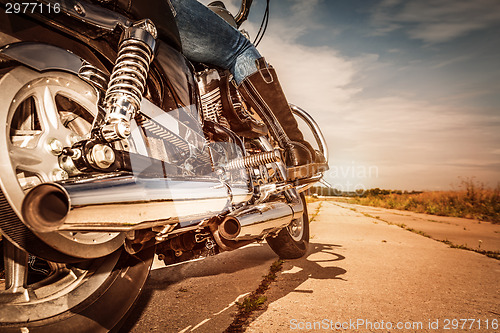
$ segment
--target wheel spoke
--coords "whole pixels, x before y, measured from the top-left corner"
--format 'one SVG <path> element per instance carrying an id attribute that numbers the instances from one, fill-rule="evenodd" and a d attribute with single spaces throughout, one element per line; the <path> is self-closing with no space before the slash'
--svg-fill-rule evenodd
<path id="1" fill-rule="evenodd" d="M 38 149 L 33 149 L 15 146 L 14 145 L 9 148 L 9 153 L 13 166 L 18 167 L 22 166 L 24 167 L 37 169 L 43 163 L 44 157 Z"/>
<path id="2" fill-rule="evenodd" d="M 20 170 L 30 172 L 39 176 L 41 181 L 49 181 L 50 177 L 44 170 L 55 170 L 58 166 L 57 160 L 45 149 L 40 149 L 42 144 L 40 142 L 35 149 L 26 148 L 15 146 L 11 146 L 9 149 L 9 153 L 13 167 L 17 170 Z"/>
<path id="3" fill-rule="evenodd" d="M 43 181 L 59 180 L 61 171 L 59 165 L 58 160 L 54 155 L 52 146 L 52 142 L 56 142 L 59 147 L 70 144 L 72 131 L 65 127 L 55 101 L 55 97 L 59 91 L 59 87 L 51 85 L 53 79 L 47 79 L 47 85 L 37 86 L 32 86 L 31 94 L 36 100 L 34 107 L 31 112 L 36 113 L 42 125 L 41 131 L 34 131 L 27 133 L 20 131 L 16 132 L 11 138 L 12 144 L 9 148 L 9 153 L 13 166 L 17 170 L 27 171 L 38 176 Z"/>
<path id="4" fill-rule="evenodd" d="M 28 271 L 28 253 L 22 251 L 6 240 L 3 240 L 4 246 L 4 261 L 5 283 L 5 291 L 0 292 L 0 302 L 5 301 L 11 302 L 15 300 L 29 301 L 28 292 L 26 288 L 26 284 Z"/>
<path id="5" fill-rule="evenodd" d="M 55 97 L 57 93 L 56 87 L 46 86 L 42 86 L 34 89 L 35 91 L 35 95 L 38 101 L 39 115 L 41 123 L 43 124 L 44 131 L 46 138 L 51 137 L 56 138 L 64 142 L 73 132 L 65 127 L 61 119 L 61 116 L 55 102 Z"/>
<path id="6" fill-rule="evenodd" d="M 35 95 L 38 103 L 37 105 L 39 109 L 39 116 L 41 121 L 45 128 L 50 129 L 49 131 L 54 129 L 56 130 L 61 127 L 61 122 L 60 124 L 58 112 L 55 103 L 55 97 L 51 90 L 49 86 L 42 86 L 34 89 Z"/>

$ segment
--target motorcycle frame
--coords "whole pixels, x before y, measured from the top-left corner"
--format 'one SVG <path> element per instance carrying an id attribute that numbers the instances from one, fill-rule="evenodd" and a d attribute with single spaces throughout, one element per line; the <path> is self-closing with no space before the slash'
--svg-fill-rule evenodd
<path id="1" fill-rule="evenodd" d="M 52 70 L 64 71 L 77 74 L 83 58 L 106 74 L 111 72 L 121 31 L 133 23 L 130 19 L 113 11 L 81 1 L 62 0 L 60 9 L 67 15 L 58 19 L 38 15 L 17 15 L 0 12 L 0 59 L 11 60 L 41 72 Z M 164 91 L 146 96 L 143 100 L 141 112 L 159 112 L 181 106 L 195 105 L 198 113 L 201 109 L 200 100 L 194 78 L 194 69 L 190 62 L 180 53 L 180 47 L 175 42 L 175 38 L 166 36 L 171 40 L 161 40 L 151 67 L 147 85 L 162 87 Z M 79 230 L 124 231 L 169 225 L 169 233 L 175 226 L 177 232 L 205 228 L 207 220 L 215 216 L 229 214 L 234 207 L 250 201 L 254 195 L 251 178 L 253 173 L 248 173 L 250 179 L 245 189 L 241 187 L 229 188 L 227 193 L 218 193 L 215 201 L 221 202 L 216 211 L 211 210 L 185 224 L 172 217 L 156 218 L 157 222 L 139 221 L 133 224 L 117 223 L 110 225 L 95 223 L 76 223 L 62 225 L 60 230 Z M 282 214 L 264 214 L 262 221 L 268 224 L 268 228 L 254 234 L 248 233 L 246 239 L 262 239 L 272 232 L 276 232 L 288 225 L 292 219 L 301 215 L 303 208 L 297 193 L 292 186 L 280 187 L 272 186 L 262 190 L 260 214 L 273 211 L 262 199 L 283 191 L 289 204 L 283 203 Z M 277 171 L 282 174 L 282 179 L 286 179 L 284 168 L 277 163 Z M 14 220 L 22 218 L 22 213 L 16 211 L 11 214 Z M 86 27 L 78 31 L 68 27 L 73 25 Z M 39 231 L 28 223 L 27 225 L 37 236 Z M 253 220 L 244 218 L 243 226 Z M 62 24 L 69 19 L 74 24 Z M 235 214 L 235 219 L 242 219 Z M 4 5 L 6 0 L 0 0 Z M 199 120 L 201 124 L 201 114 Z"/>

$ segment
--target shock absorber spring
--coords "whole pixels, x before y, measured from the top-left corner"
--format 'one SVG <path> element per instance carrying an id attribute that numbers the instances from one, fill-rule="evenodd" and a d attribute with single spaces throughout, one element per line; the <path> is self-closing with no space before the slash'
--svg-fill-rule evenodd
<path id="1" fill-rule="evenodd" d="M 154 24 L 149 20 L 142 20 L 125 30 L 121 40 L 117 57 L 109 82 L 105 97 L 106 118 L 105 123 L 101 130 L 102 135 L 106 141 L 112 141 L 126 138 L 130 133 L 129 124 L 130 120 L 140 108 L 142 98 L 145 88 L 150 64 L 153 60 L 157 34 Z"/>
<path id="2" fill-rule="evenodd" d="M 117 58 L 106 93 L 105 100 L 108 108 L 113 108 L 117 102 L 120 102 L 122 98 L 126 97 L 131 106 L 137 110 L 139 108 L 142 97 L 144 91 L 150 63 L 152 60 L 152 51 L 143 41 L 132 39 L 127 39 L 122 41 Z"/>
<path id="3" fill-rule="evenodd" d="M 227 163 L 224 168 L 227 170 L 234 170 L 239 169 L 250 168 L 271 163 L 279 162 L 281 159 L 280 149 L 275 149 L 271 151 L 254 154 L 240 158 L 235 159 Z"/>
<path id="4" fill-rule="evenodd" d="M 106 91 L 108 84 L 108 78 L 106 74 L 101 70 L 91 64 L 87 61 L 84 60 L 80 68 L 78 73 L 79 77 L 83 79 L 95 87 L 100 91 Z"/>

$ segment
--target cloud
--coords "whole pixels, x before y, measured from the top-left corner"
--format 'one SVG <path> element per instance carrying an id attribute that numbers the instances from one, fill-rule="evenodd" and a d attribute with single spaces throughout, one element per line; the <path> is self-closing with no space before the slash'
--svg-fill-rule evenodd
<path id="1" fill-rule="evenodd" d="M 372 22 L 376 28 L 374 34 L 383 35 L 398 29 L 404 29 L 410 38 L 421 40 L 430 44 L 446 42 L 465 35 L 471 32 L 487 28 L 500 23 L 500 2 L 496 0 L 411 0 L 403 3 L 391 0 L 382 2 L 376 7 L 372 16 Z"/>
<path id="2" fill-rule="evenodd" d="M 495 182 L 500 175 L 493 166 L 498 165 L 498 155 L 491 154 L 500 140 L 500 136 L 495 125 L 488 128 L 487 124 L 498 124 L 499 117 L 493 113 L 488 115 L 478 110 L 446 103 L 441 104 L 419 99 L 415 96 L 380 96 L 361 99 L 359 95 L 367 81 L 362 78 L 369 67 L 383 66 L 377 56 L 371 55 L 353 59 L 344 58 L 332 49 L 307 47 L 281 41 L 269 34 L 262 48 L 263 53 L 277 68 L 283 86 L 290 101 L 304 107 L 319 123 L 328 142 L 331 154 L 330 158 L 335 170 L 369 170 L 371 166 L 377 169 L 376 177 L 342 177 L 339 173 L 327 175 L 327 181 L 345 188 L 359 184 L 368 187 L 386 187 L 412 189 L 448 188 L 451 184 L 456 183 L 459 176 L 476 176 L 486 182 Z M 369 80 L 376 81 L 376 77 Z"/>
<path id="3" fill-rule="evenodd" d="M 500 162 L 498 154 L 494 153 L 500 138 L 499 128 L 500 116 L 493 114 L 480 114 L 480 110 L 464 106 L 460 108 L 446 104 L 437 104 L 413 98 L 395 97 L 376 97 L 378 98 L 352 100 L 342 111 L 342 115 L 335 121 L 334 138 L 329 139 L 336 144 L 333 150 L 332 162 L 343 164 L 353 160 L 363 165 L 376 165 L 379 171 L 377 179 L 363 180 L 368 187 L 390 186 L 409 189 L 446 188 L 457 180 L 459 176 L 475 176 L 489 185 L 495 186 L 500 176 L 500 170 L 496 167 Z"/>
<path id="4" fill-rule="evenodd" d="M 463 100 L 489 93 L 479 88 L 432 101 L 418 90 L 418 86 L 433 87 L 433 82 L 426 75 L 418 76 L 422 68 L 429 67 L 425 59 L 406 64 L 412 69 L 398 73 L 399 66 L 374 53 L 361 54 L 356 57 L 346 57 L 334 46 L 313 47 L 301 44 L 298 40 L 319 28 L 313 14 L 321 7 L 321 2 L 294 1 L 286 2 L 296 9 L 291 16 L 281 18 L 273 16 L 266 34 L 258 49 L 276 69 L 289 101 L 302 107 L 312 115 L 321 127 L 329 145 L 332 170 L 338 173 L 327 173 L 326 179 L 347 189 L 349 183 L 353 186 L 360 184 L 368 188 L 373 187 L 408 189 L 446 189 L 458 182 L 458 177 L 476 176 L 478 180 L 495 185 L 500 176 L 498 145 L 500 141 L 500 115 L 494 110 L 486 110 L 469 106 Z M 452 22 L 454 15 L 464 16 L 465 6 L 477 7 L 474 3 L 466 6 L 461 0 L 451 2 L 446 6 L 427 0 L 403 2 L 396 0 L 386 0 L 380 6 L 377 23 L 388 31 L 410 24 L 411 37 L 427 41 L 446 40 L 475 29 L 480 29 L 480 25 L 467 25 L 461 29 L 452 27 L 438 38 L 429 36 L 441 18 L 444 23 Z M 433 71 L 468 60 L 464 55 L 434 63 Z M 258 25 L 248 21 L 244 26 L 254 38 Z M 406 50 L 399 48 L 390 50 L 391 54 L 399 54 Z M 481 20 L 471 17 L 463 22 L 477 23 Z M 409 85 L 394 82 L 397 78 L 409 81 Z M 322 26 L 322 33 L 328 33 L 334 28 Z M 358 170 L 367 170 L 368 176 L 358 174 Z M 429 18 L 420 18 L 414 13 L 429 15 Z M 443 87 L 435 84 L 435 89 L 445 91 Z M 342 177 L 342 172 L 348 173 L 348 177 Z M 492 24 L 489 18 L 484 24 Z M 417 6 L 418 10 L 410 7 Z"/>
<path id="5" fill-rule="evenodd" d="M 298 104 L 305 108 L 315 109 L 318 114 L 330 114 L 331 106 L 348 100 L 361 89 L 352 85 L 358 72 L 358 62 L 371 61 L 362 57 L 355 59 L 348 59 L 332 48 L 327 46 L 315 47 L 310 47 L 300 44 L 297 40 L 305 34 L 320 28 L 316 22 L 315 13 L 321 4 L 321 0 L 313 0 L 305 2 L 301 0 L 288 0 L 282 14 L 288 9 L 291 15 L 273 16 L 265 36 L 258 48 L 261 53 L 276 69 L 282 85 L 291 102 Z M 257 25 L 247 22 L 244 27 L 254 37 L 258 29 Z M 321 26 L 328 32 L 332 28 Z M 315 100 L 314 96 L 321 96 L 321 100 Z"/>
<path id="6" fill-rule="evenodd" d="M 470 55 L 462 55 L 450 58 L 440 62 L 436 64 L 431 67 L 432 69 L 436 69 L 444 67 L 449 65 L 458 63 L 466 61 L 471 59 L 472 57 L 472 55 L 468 54 Z"/>
<path id="7" fill-rule="evenodd" d="M 296 17 L 303 25 L 298 29 L 293 28 L 292 21 L 274 19 L 259 49 L 277 69 L 281 82 L 290 101 L 303 107 L 312 114 L 323 130 L 330 148 L 331 165 L 335 166 L 335 170 L 352 170 L 376 168 L 377 173 L 370 173 L 370 177 L 345 177 L 329 173 L 326 177 L 330 182 L 345 187 L 361 184 L 367 187 L 387 187 L 409 189 L 447 188 L 456 182 L 459 176 L 475 176 L 487 183 L 493 184 L 500 178 L 500 174 L 494 166 L 499 163 L 498 154 L 490 153 L 497 148 L 496 143 L 500 141 L 500 134 L 497 130 L 500 119 L 497 113 L 474 108 L 444 100 L 440 102 L 428 100 L 414 91 L 403 92 L 396 94 L 392 90 L 377 89 L 393 80 L 395 66 L 381 60 L 377 54 L 362 54 L 356 57 L 347 58 L 333 47 L 313 47 L 301 45 L 297 39 L 307 31 L 309 22 L 315 21 L 310 7 L 308 11 L 298 12 Z M 465 55 L 436 64 L 438 68 L 466 60 Z M 385 6 L 397 6 L 399 2 L 394 0 L 385 2 Z M 360 94 L 367 89 L 375 90 L 375 94 Z M 292 25 L 292 33 L 286 34 Z"/>
<path id="8" fill-rule="evenodd" d="M 415 39 L 419 39 L 431 44 L 446 42 L 458 37 L 465 35 L 474 30 L 479 30 L 486 27 L 483 22 L 439 22 L 441 23 L 433 22 L 426 22 L 424 23 L 420 23 L 416 28 L 410 29 L 408 33 L 411 38 Z"/>
<path id="9" fill-rule="evenodd" d="M 296 13 L 294 15 L 305 17 L 311 17 L 321 1 L 319 0 L 310 0 L 306 1 L 300 0 L 291 0 L 292 3 L 291 8 L 292 13 Z"/>
<path id="10" fill-rule="evenodd" d="M 308 104 L 312 107 L 319 107 L 320 111 L 327 111 L 331 105 L 346 102 L 359 92 L 361 88 L 350 86 L 357 72 L 354 61 L 342 57 L 335 51 L 325 47 L 311 48 L 283 41 L 276 37 L 268 36 L 260 48 L 265 57 L 277 70 L 281 81 L 287 93 L 294 96 L 297 100 Z M 321 104 L 317 105 L 319 101 L 314 101 L 314 96 L 321 96 Z"/>

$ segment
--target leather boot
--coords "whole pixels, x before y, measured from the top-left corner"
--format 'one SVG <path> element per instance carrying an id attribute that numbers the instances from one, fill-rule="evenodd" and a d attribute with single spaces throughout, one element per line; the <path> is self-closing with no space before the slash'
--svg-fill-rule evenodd
<path id="1" fill-rule="evenodd" d="M 257 62 L 258 71 L 243 80 L 238 87 L 238 90 L 247 102 L 259 115 L 266 124 L 271 132 L 285 151 L 285 162 L 287 166 L 289 180 L 311 177 L 319 171 L 327 170 L 327 166 L 322 155 L 315 151 L 311 145 L 305 140 L 292 113 L 286 98 L 279 82 L 274 68 L 266 63 L 264 58 L 259 58 Z"/>
<path id="2" fill-rule="evenodd" d="M 220 85 L 221 99 L 223 107 L 224 113 L 229 123 L 232 130 L 239 135 L 248 138 L 257 138 L 268 134 L 268 129 L 266 124 L 250 115 L 242 104 L 239 98 L 233 98 L 233 96 L 237 96 L 237 88 L 232 84 L 231 84 L 228 76 L 224 75 L 221 76 Z"/>

